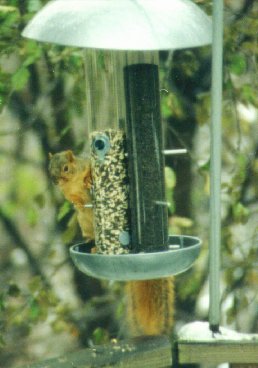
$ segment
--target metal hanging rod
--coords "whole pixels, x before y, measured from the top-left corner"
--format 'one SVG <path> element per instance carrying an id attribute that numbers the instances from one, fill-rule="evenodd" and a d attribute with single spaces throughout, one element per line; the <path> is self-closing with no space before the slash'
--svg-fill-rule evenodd
<path id="1" fill-rule="evenodd" d="M 163 154 L 166 155 L 177 155 L 186 154 L 188 152 L 187 149 L 165 149 L 164 151 L 163 149 Z"/>

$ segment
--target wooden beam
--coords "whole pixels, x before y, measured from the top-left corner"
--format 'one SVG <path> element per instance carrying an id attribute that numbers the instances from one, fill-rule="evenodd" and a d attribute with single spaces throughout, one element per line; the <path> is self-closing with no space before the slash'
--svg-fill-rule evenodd
<path id="1" fill-rule="evenodd" d="M 205 322 L 196 321 L 185 325 L 178 331 L 178 338 L 176 343 L 178 360 L 180 364 L 193 363 L 216 364 L 225 363 L 258 364 L 258 334 L 252 334 L 240 333 L 221 326 L 216 333 L 211 331 L 208 323 Z"/>
<path id="2" fill-rule="evenodd" d="M 100 345 L 90 348 L 45 361 L 27 365 L 22 368 L 80 368 L 103 367 L 110 368 L 114 367 L 127 368 L 168 368 L 172 366 L 172 359 L 174 365 L 195 364 L 213 364 L 230 363 L 232 368 L 258 368 L 258 334 L 244 334 L 221 327 L 219 333 L 214 333 L 210 331 L 208 322 L 194 322 L 182 327 L 178 334 L 178 339 L 174 341 L 173 348 L 173 360 L 172 357 L 172 347 L 169 338 L 164 336 L 144 336 L 132 339 L 120 341 L 115 340 L 109 344 L 105 345 Z"/>
<path id="3" fill-rule="evenodd" d="M 258 368 L 258 363 L 256 364 L 232 364 L 231 363 L 230 368 Z"/>
<path id="4" fill-rule="evenodd" d="M 186 342 L 181 342 L 179 341 L 177 346 L 178 350 L 179 364 L 202 363 L 208 364 L 233 363 L 246 363 L 253 364 L 258 363 L 258 341 L 222 341 L 206 342 L 202 341 Z"/>
<path id="5" fill-rule="evenodd" d="M 145 336 L 144 337 L 127 340 L 120 342 L 115 342 L 105 345 L 101 345 L 86 349 L 73 353 L 68 354 L 61 357 L 47 360 L 42 362 L 26 365 L 22 368 L 83 368 L 102 367 L 109 368 L 113 367 L 128 368 L 169 368 L 172 364 L 171 344 L 168 338 L 164 336 L 151 337 Z"/>

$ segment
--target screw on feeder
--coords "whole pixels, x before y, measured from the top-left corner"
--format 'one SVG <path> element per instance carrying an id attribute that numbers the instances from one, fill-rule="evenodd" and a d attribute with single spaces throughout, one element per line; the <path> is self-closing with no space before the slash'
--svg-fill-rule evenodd
<path id="1" fill-rule="evenodd" d="M 93 204 L 89 203 L 87 204 L 86 204 L 82 207 L 87 208 L 93 208 Z"/>
<path id="2" fill-rule="evenodd" d="M 166 201 L 155 201 L 155 204 L 158 205 L 166 207 L 170 207 L 171 205 L 171 203 Z"/>

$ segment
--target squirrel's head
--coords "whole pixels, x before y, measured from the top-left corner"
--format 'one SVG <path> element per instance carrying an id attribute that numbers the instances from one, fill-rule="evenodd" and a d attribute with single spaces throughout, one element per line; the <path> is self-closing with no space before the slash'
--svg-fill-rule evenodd
<path id="1" fill-rule="evenodd" d="M 49 170 L 50 176 L 55 185 L 56 184 L 57 184 L 61 181 L 68 181 L 70 177 L 74 174 L 75 166 L 75 157 L 72 151 L 70 150 L 66 150 L 68 151 L 63 151 L 59 153 L 53 154 L 49 153 L 49 159 L 50 161 L 49 166 Z"/>

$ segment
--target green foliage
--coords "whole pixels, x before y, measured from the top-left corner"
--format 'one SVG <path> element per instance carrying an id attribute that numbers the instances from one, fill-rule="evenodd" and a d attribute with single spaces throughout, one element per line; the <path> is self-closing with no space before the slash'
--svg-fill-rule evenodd
<path id="1" fill-rule="evenodd" d="M 185 117 L 185 113 L 183 104 L 181 99 L 175 94 L 171 92 L 166 95 L 162 97 L 162 103 L 161 107 L 162 115 L 166 118 L 170 117 L 171 115 L 176 117 L 177 118 L 183 118 Z"/>
<path id="2" fill-rule="evenodd" d="M 57 218 L 58 221 L 62 220 L 70 211 L 71 210 L 71 206 L 70 202 L 66 201 L 65 201 L 61 207 L 60 207 Z"/>
<path id="3" fill-rule="evenodd" d="M 26 85 L 28 81 L 29 77 L 29 72 L 27 68 L 23 67 L 19 68 L 12 77 L 11 80 L 12 88 L 17 91 L 22 90 Z"/>
<path id="4" fill-rule="evenodd" d="M 1 26 L 0 31 L 1 29 L 0 48 L 0 54 L 4 55 L 16 50 L 16 46 L 14 41 L 20 38 L 19 34 L 18 25 L 20 20 L 20 16 L 19 11 L 15 6 L 0 5 L 0 22 Z"/>
<path id="5" fill-rule="evenodd" d="M 165 182 L 166 194 L 166 198 L 168 202 L 169 205 L 168 206 L 170 212 L 172 215 L 175 211 L 175 205 L 174 198 L 174 194 L 173 194 L 176 183 L 176 175 L 172 168 L 168 167 L 165 167 Z"/>
<path id="6" fill-rule="evenodd" d="M 230 72 L 234 74 L 239 76 L 246 72 L 246 68 L 247 68 L 245 55 L 237 54 L 234 54 L 230 55 L 230 61 L 229 68 Z"/>
<path id="7" fill-rule="evenodd" d="M 36 204 L 38 208 L 43 209 L 45 207 L 46 203 L 46 198 L 44 194 L 42 193 L 37 193 L 37 194 L 33 196 L 34 203 Z"/>
<path id="8" fill-rule="evenodd" d="M 106 330 L 102 328 L 98 327 L 93 332 L 92 339 L 94 344 L 97 345 L 108 343 L 110 340 L 110 338 Z"/>
<path id="9" fill-rule="evenodd" d="M 248 219 L 249 219 L 250 211 L 248 208 L 241 203 L 239 202 L 237 202 L 237 203 L 233 205 L 233 218 L 236 223 L 240 223 L 244 224 L 247 223 Z"/>
<path id="10" fill-rule="evenodd" d="M 201 93 L 203 94 L 198 94 L 197 99 L 198 97 L 198 102 L 195 106 L 196 117 L 199 124 L 202 125 L 206 124 L 209 122 L 210 116 L 211 110 L 210 112 L 211 102 L 211 98 L 210 93 Z"/>
<path id="11" fill-rule="evenodd" d="M 38 0 L 29 0 L 27 3 L 27 10 L 29 13 L 33 13 L 39 11 L 42 6 L 42 1 Z"/>

